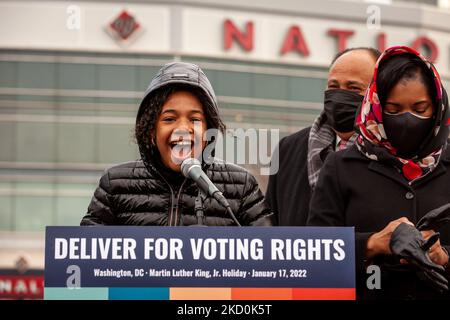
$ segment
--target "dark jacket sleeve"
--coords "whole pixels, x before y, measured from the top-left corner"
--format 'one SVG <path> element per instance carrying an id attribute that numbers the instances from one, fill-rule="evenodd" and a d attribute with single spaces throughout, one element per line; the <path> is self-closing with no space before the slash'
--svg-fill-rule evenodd
<path id="1" fill-rule="evenodd" d="M 310 205 L 310 212 L 307 224 L 309 226 L 346 226 L 345 221 L 345 202 L 346 197 L 343 192 L 339 177 L 344 174 L 351 174 L 351 172 L 341 172 L 337 165 L 337 157 L 335 152 L 328 154 L 320 174 L 317 184 L 314 190 Z M 355 232 L 355 258 L 357 271 L 364 270 L 365 264 L 365 253 L 368 238 L 374 233 L 368 232 Z"/>
<path id="2" fill-rule="evenodd" d="M 278 178 L 277 174 L 269 175 L 269 179 L 267 189 L 265 196 L 266 203 L 267 203 L 274 213 L 278 213 L 278 206 L 276 194 L 277 187 L 278 181 L 277 177 Z"/>
<path id="3" fill-rule="evenodd" d="M 271 166 L 269 179 L 265 197 L 266 202 L 271 209 L 275 216 L 278 217 L 278 202 L 277 198 L 278 184 L 278 173 L 280 158 L 279 153 L 280 155 L 281 145 L 284 139 L 283 137 L 280 141 L 274 152 L 274 156 L 271 160 Z M 271 173 L 276 172 L 273 174 Z"/>
<path id="4" fill-rule="evenodd" d="M 448 279 L 450 279 L 450 260 L 449 261 L 445 266 L 445 269 L 447 276 Z M 446 252 L 450 255 L 450 245 L 442 245 L 442 246 L 446 251 Z M 450 257 L 449 255 L 449 257 L 450 259 Z"/>
<path id="5" fill-rule="evenodd" d="M 307 162 L 310 127 L 308 127 L 281 139 L 274 151 L 271 161 L 271 173 L 266 194 L 266 201 L 276 216 L 277 225 L 284 226 L 305 226 L 307 221 L 311 196 L 311 191 L 308 176 L 308 167 Z"/>
<path id="6" fill-rule="evenodd" d="M 246 182 L 244 188 L 243 199 L 241 203 L 237 217 L 242 225 L 253 226 L 271 226 L 275 225 L 275 221 L 274 216 L 271 210 L 267 204 L 256 180 L 254 176 L 247 172 L 246 175 Z"/>
<path id="7" fill-rule="evenodd" d="M 87 210 L 87 214 L 82 218 L 80 225 L 84 226 L 87 225 L 109 225 L 116 224 L 116 219 L 111 207 L 110 198 L 110 181 L 108 171 L 106 171 L 104 175 L 101 177 L 99 185 L 96 189 Z"/>
<path id="8" fill-rule="evenodd" d="M 308 219 L 307 224 L 313 226 L 344 226 L 345 220 L 344 205 L 344 201 L 337 171 L 336 164 L 336 157 L 335 153 L 330 153 L 326 159 L 323 168 L 321 169 L 319 178 L 313 193 L 310 205 L 310 213 Z"/>

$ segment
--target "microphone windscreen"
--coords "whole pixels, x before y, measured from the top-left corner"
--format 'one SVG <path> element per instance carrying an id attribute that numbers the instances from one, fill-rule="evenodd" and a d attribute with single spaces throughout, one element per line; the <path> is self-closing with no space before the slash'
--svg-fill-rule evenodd
<path id="1" fill-rule="evenodd" d="M 201 169 L 201 164 L 199 160 L 195 158 L 187 158 L 182 162 L 181 167 L 181 171 L 184 177 L 185 176 L 186 178 L 190 178 L 189 173 L 189 171 L 191 167 L 196 165 L 200 167 Z"/>

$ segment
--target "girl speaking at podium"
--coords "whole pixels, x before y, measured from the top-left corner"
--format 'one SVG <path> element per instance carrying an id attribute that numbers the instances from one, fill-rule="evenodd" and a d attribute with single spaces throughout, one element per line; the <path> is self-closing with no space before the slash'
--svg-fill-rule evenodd
<path id="1" fill-rule="evenodd" d="M 225 126 L 220 118 L 216 96 L 207 77 L 197 65 L 183 62 L 175 62 L 164 65 L 150 83 L 138 110 L 135 128 L 135 135 L 141 156 L 140 160 L 120 164 L 107 169 L 101 178 L 81 225 L 129 225 L 184 226 L 192 225 L 223 226 L 243 225 L 248 226 L 273 226 L 273 215 L 267 206 L 255 178 L 243 168 L 214 158 L 215 139 L 207 140 L 207 136 L 215 136 L 214 132 L 224 132 Z M 197 158 L 199 164 L 196 169 L 202 171 L 203 181 L 208 180 L 210 188 L 217 190 L 212 197 L 193 180 L 187 177 L 190 171 L 183 175 L 181 171 L 181 165 L 186 159 Z"/>

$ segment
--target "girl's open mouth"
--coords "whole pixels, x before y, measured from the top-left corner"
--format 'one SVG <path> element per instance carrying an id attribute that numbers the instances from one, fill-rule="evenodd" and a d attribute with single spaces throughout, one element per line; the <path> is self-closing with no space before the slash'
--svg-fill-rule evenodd
<path id="1" fill-rule="evenodd" d="M 170 142 L 170 147 L 172 151 L 171 153 L 172 161 L 177 164 L 181 164 L 182 161 L 187 158 L 191 156 L 191 153 L 194 147 L 194 141 L 192 140 L 176 140 L 178 141 L 174 141 Z"/>

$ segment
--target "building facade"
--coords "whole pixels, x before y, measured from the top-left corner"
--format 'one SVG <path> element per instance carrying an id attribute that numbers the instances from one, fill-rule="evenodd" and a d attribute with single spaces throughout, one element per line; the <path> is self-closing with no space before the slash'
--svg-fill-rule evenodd
<path id="1" fill-rule="evenodd" d="M 104 1 L 79 1 L 70 3 L 59 1 L 0 1 L 0 156 L 0 266 L 12 266 L 20 249 L 27 253 L 33 267 L 43 267 L 43 236 L 46 225 L 78 225 L 85 212 L 102 171 L 112 164 L 137 159 L 139 155 L 133 139 L 133 128 L 138 105 L 149 82 L 162 64 L 173 60 L 190 61 L 200 65 L 213 84 L 225 122 L 229 128 L 279 129 L 280 138 L 310 125 L 321 110 L 329 63 L 337 52 L 349 47 L 369 46 L 381 49 L 398 44 L 416 47 L 435 62 L 447 87 L 450 79 L 450 9 L 438 7 L 436 1 L 409 2 L 393 1 L 310 1 L 300 0 L 262 1 L 171 0 L 114 2 Z M 255 165 L 249 168 L 257 175 L 264 190 L 267 177 L 258 175 Z"/>

